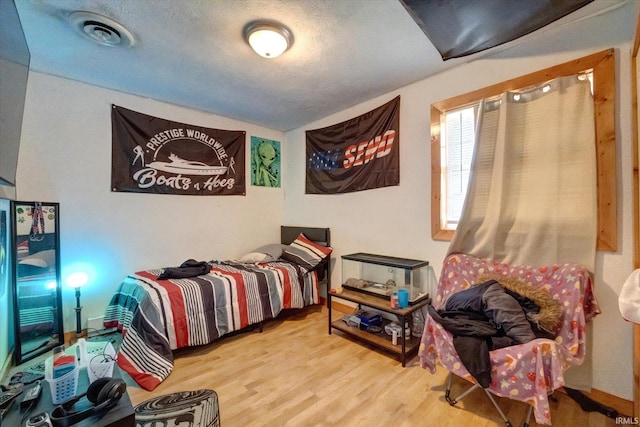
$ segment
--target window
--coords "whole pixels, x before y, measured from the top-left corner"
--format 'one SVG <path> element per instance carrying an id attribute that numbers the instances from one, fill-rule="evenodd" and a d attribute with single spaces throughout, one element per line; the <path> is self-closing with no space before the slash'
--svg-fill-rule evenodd
<path id="1" fill-rule="evenodd" d="M 442 191 L 444 195 L 442 206 L 443 224 L 446 229 L 455 230 L 461 214 L 468 183 L 475 138 L 475 124 L 477 113 L 477 105 L 445 112 L 443 116 L 441 146 L 441 167 Z"/>
<path id="2" fill-rule="evenodd" d="M 474 138 L 473 133 L 478 102 L 483 98 L 490 98 L 506 91 L 511 91 L 539 84 L 558 77 L 592 70 L 595 108 L 598 187 L 598 250 L 616 251 L 617 243 L 615 120 L 615 61 L 613 48 L 598 53 L 482 89 L 432 104 L 431 111 L 432 206 L 431 210 L 432 236 L 435 240 L 451 240 L 457 223 L 465 196 Z"/>

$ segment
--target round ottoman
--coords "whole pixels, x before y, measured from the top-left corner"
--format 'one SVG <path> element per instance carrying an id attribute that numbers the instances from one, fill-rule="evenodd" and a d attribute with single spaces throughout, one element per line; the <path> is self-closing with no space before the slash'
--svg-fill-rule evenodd
<path id="1" fill-rule="evenodd" d="M 178 392 L 149 399 L 137 405 L 135 409 L 136 426 L 147 427 L 162 425 L 179 425 L 183 423 L 195 427 L 220 427 L 220 421 L 218 399 L 216 392 L 209 389 Z"/>

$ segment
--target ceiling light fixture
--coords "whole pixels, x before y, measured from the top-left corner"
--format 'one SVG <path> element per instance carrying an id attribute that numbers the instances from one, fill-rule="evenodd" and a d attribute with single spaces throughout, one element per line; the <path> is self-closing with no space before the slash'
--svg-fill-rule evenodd
<path id="1" fill-rule="evenodd" d="M 244 37 L 247 42 L 258 55 L 267 58 L 273 58 L 277 57 L 290 48 L 293 43 L 293 36 L 290 30 L 281 24 L 273 21 L 260 20 L 249 23 L 244 29 Z"/>

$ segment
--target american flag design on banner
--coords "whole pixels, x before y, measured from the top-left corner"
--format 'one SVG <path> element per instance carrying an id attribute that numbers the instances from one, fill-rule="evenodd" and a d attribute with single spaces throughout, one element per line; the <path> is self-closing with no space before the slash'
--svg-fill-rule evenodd
<path id="1" fill-rule="evenodd" d="M 390 102 L 364 114 L 344 122 L 321 129 L 306 131 L 306 194 L 326 194 L 345 193 L 398 185 L 400 181 L 399 151 L 400 95 Z"/>

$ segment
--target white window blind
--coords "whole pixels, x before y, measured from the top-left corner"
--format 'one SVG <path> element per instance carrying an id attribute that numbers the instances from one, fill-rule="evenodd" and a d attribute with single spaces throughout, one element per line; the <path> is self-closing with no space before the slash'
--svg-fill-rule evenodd
<path id="1" fill-rule="evenodd" d="M 443 144 L 441 148 L 442 158 L 442 191 L 445 195 L 445 205 L 443 211 L 445 222 L 447 229 L 455 229 L 460 217 L 466 193 L 473 154 L 475 135 L 475 124 L 478 106 L 474 105 L 466 108 L 446 112 L 442 139 Z"/>

